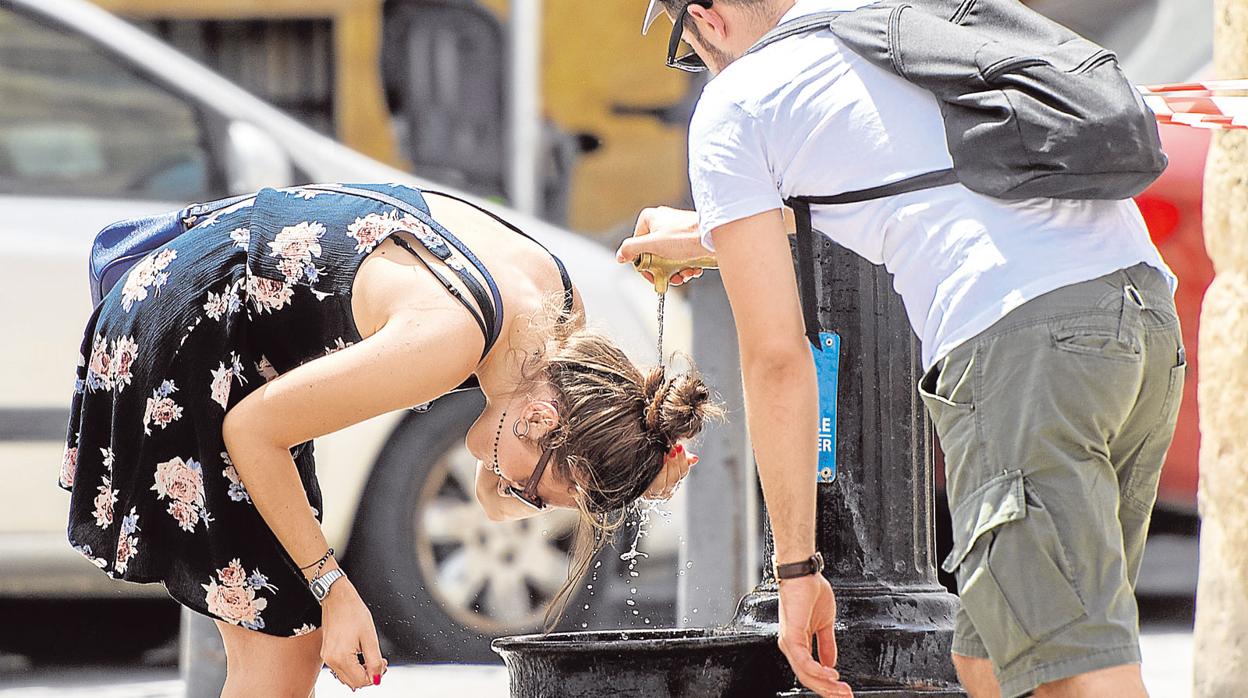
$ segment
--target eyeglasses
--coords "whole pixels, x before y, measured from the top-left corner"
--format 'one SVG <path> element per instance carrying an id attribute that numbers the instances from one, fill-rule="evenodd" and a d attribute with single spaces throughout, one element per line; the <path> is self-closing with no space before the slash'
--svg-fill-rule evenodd
<path id="1" fill-rule="evenodd" d="M 506 489 L 507 494 L 513 496 L 536 510 L 542 510 L 546 508 L 546 504 L 537 493 L 538 484 L 542 475 L 554 453 L 552 449 L 545 449 L 534 470 L 522 489 L 509 485 Z"/>
<path id="2" fill-rule="evenodd" d="M 687 53 L 677 57 L 682 42 L 684 23 L 690 7 L 696 5 L 705 8 L 710 8 L 714 0 L 690 0 L 679 12 L 674 20 L 673 29 L 669 39 L 666 66 L 693 73 L 703 72 L 708 69 L 703 59 L 686 43 Z"/>

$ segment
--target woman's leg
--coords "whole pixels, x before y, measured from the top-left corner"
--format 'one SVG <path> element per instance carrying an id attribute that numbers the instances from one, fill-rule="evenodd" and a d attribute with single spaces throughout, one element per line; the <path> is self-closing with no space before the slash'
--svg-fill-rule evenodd
<path id="1" fill-rule="evenodd" d="M 322 630 L 318 629 L 302 636 L 287 638 L 268 635 L 215 620 L 224 642 L 227 656 L 227 678 L 221 698 L 250 698 L 256 696 L 270 696 L 274 698 L 307 698 L 311 695 L 322 664 L 321 655 Z"/>

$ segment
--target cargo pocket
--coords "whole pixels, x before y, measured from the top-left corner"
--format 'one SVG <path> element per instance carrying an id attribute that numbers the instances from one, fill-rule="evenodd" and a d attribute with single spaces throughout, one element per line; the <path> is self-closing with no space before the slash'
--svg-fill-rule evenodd
<path id="1" fill-rule="evenodd" d="M 1070 567 L 1052 517 L 1034 493 L 1028 491 L 1021 471 L 1008 471 L 989 480 L 959 503 L 953 513 L 954 548 L 941 567 L 957 575 L 960 600 L 995 665 L 999 670 L 1036 645 L 1085 615 L 1084 605 L 1065 572 Z"/>

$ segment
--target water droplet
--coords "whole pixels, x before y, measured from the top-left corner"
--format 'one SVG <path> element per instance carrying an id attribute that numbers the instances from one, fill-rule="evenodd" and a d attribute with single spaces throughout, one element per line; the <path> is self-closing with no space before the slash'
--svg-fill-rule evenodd
<path id="1" fill-rule="evenodd" d="M 681 619 L 682 624 L 686 624 L 689 622 L 689 618 L 686 616 Z"/>
<path id="2" fill-rule="evenodd" d="M 698 613 L 698 609 L 697 608 L 693 608 L 692 611 L 693 614 L 697 614 Z"/>
<path id="3" fill-rule="evenodd" d="M 586 604 L 583 606 L 584 610 L 589 610 L 590 607 L 589 604 Z"/>
<path id="4" fill-rule="evenodd" d="M 582 628 L 587 628 L 587 623 L 585 622 L 584 621 L 581 625 Z"/>
<path id="5" fill-rule="evenodd" d="M 639 591 L 638 590 L 636 587 L 634 587 L 630 589 L 630 593 L 635 594 Z"/>
<path id="6" fill-rule="evenodd" d="M 635 609 L 631 613 L 635 616 L 639 615 L 639 610 Z"/>
<path id="7" fill-rule="evenodd" d="M 600 560 L 595 563 L 595 569 L 599 568 L 601 565 L 601 560 Z"/>
<path id="8" fill-rule="evenodd" d="M 685 565 L 686 569 L 691 569 L 693 565 L 693 561 L 687 561 Z"/>
<path id="9" fill-rule="evenodd" d="M 630 571 L 629 573 L 631 577 L 638 577 L 639 575 L 639 573 L 635 571 Z"/>
<path id="10" fill-rule="evenodd" d="M 644 621 L 645 624 L 649 624 L 651 623 L 651 619 L 647 618 L 645 618 Z"/>
<path id="11" fill-rule="evenodd" d="M 626 604 L 629 606 L 635 606 L 636 604 L 635 600 L 634 600 L 630 598 L 626 600 Z"/>
<path id="12" fill-rule="evenodd" d="M 588 584 L 586 588 L 590 590 L 594 589 L 592 584 Z"/>
<path id="13" fill-rule="evenodd" d="M 683 570 L 678 570 L 677 572 L 678 576 L 683 576 L 685 575 L 685 571 Z"/>

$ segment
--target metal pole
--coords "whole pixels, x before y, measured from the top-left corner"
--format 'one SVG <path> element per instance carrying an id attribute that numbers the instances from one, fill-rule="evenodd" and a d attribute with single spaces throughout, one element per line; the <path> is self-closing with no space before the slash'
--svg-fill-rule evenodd
<path id="1" fill-rule="evenodd" d="M 226 655 L 222 640 L 213 620 L 184 607 L 181 611 L 180 642 L 180 672 L 186 691 L 186 698 L 219 698 L 226 680 Z"/>
<path id="2" fill-rule="evenodd" d="M 716 274 L 709 274 L 688 289 L 692 309 L 693 361 L 709 385 L 714 386 L 728 417 L 724 423 L 708 425 L 700 441 L 700 465 L 691 469 L 685 487 L 685 537 L 681 540 L 677 595 L 677 616 L 680 627 L 706 627 L 730 621 L 740 598 L 757 581 L 754 572 L 757 568 L 755 477 L 745 427 L 744 401 L 735 328 L 725 292 Z"/>
<path id="3" fill-rule="evenodd" d="M 523 213 L 536 216 L 541 213 L 540 168 L 542 148 L 541 90 L 542 0 L 513 0 L 510 9 L 510 60 L 511 72 L 509 110 L 510 134 L 509 186 L 512 206 Z"/>
<path id="4" fill-rule="evenodd" d="M 1243 392 L 1248 383 L 1244 334 L 1248 317 L 1248 217 L 1248 133 L 1241 131 L 1225 131 L 1214 134 L 1204 179 L 1204 232 L 1207 250 L 1217 272 L 1203 299 L 1199 331 L 1199 397 L 1201 444 L 1199 458 L 1200 561 L 1194 639 L 1194 695 L 1200 698 L 1217 698 L 1243 695 L 1245 670 L 1248 665 L 1248 604 L 1243 593 L 1248 580 L 1248 521 L 1243 508 L 1248 489 L 1244 465 L 1248 457 Z M 1219 0 L 1216 5 L 1215 58 L 1218 77 L 1241 77 L 1248 74 L 1248 0 Z"/>

